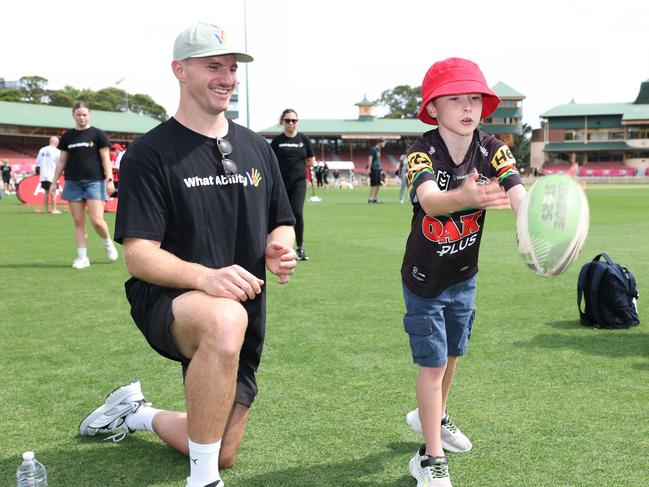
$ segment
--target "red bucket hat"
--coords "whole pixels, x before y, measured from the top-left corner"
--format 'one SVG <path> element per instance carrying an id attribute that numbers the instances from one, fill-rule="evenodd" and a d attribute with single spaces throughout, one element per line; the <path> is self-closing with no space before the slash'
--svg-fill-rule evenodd
<path id="1" fill-rule="evenodd" d="M 448 58 L 432 65 L 427 72 L 422 83 L 422 105 L 417 117 L 426 124 L 437 125 L 437 120 L 429 115 L 426 109 L 427 105 L 434 99 L 441 96 L 472 93 L 479 93 L 483 95 L 483 106 L 481 118 L 488 116 L 496 110 L 500 101 L 498 97 L 488 86 L 478 65 L 468 60 L 460 58 Z"/>

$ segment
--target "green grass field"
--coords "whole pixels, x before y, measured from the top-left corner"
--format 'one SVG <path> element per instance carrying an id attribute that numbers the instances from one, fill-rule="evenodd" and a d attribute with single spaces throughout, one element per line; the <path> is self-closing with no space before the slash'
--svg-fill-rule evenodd
<path id="1" fill-rule="evenodd" d="M 554 279 L 539 278 L 526 268 L 516 251 L 512 211 L 490 210 L 481 249 L 477 316 L 468 356 L 461 359 L 449 402 L 450 413 L 475 444 L 471 453 L 450 455 L 451 476 L 455 487 L 646 486 L 649 443 L 649 298 L 642 292 L 649 285 L 649 186 L 588 186 L 591 209 L 590 237 L 576 264 Z M 269 283 L 267 342 L 258 379 L 260 388 L 236 467 L 222 473 L 226 487 L 277 486 L 414 486 L 406 465 L 422 440 L 405 425 L 404 415 L 415 406 L 416 367 L 411 362 L 407 337 L 402 328 L 403 307 L 399 270 L 411 214 L 410 206 L 398 204 L 396 187 L 381 190 L 382 205 L 367 205 L 367 187 L 351 191 L 321 190 L 322 203 L 306 202 L 306 248 L 312 260 L 301 264 L 288 287 Z M 0 485 L 12 487 L 22 451 L 32 449 L 47 468 L 51 486 L 183 486 L 189 462 L 148 433 L 136 433 L 117 444 L 76 436 L 78 424 L 114 387 L 135 378 L 141 380 L 146 399 L 161 409 L 183 409 L 181 367 L 153 353 L 132 323 L 122 288 L 127 274 L 122 262 L 108 264 L 96 234 L 90 235 L 91 268 L 79 271 L 69 267 L 75 255 L 71 216 L 39 214 L 9 196 L 0 201 Z M 576 285 L 579 268 L 602 250 L 630 268 L 640 284 L 640 326 L 630 330 L 611 331 L 585 328 L 578 324 Z M 112 231 L 115 215 L 107 216 Z"/>

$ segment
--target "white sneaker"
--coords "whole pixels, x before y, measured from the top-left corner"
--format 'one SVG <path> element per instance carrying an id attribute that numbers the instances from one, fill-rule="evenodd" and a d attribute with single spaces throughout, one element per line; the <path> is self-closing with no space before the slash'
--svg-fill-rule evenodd
<path id="1" fill-rule="evenodd" d="M 115 246 L 111 243 L 109 246 L 105 246 L 105 250 L 107 258 L 112 262 L 116 261 L 117 260 L 119 255 L 117 250 Z"/>
<path id="2" fill-rule="evenodd" d="M 462 453 L 470 451 L 472 448 L 472 443 L 457 427 L 447 412 L 441 420 L 441 443 L 444 450 L 455 453 Z"/>
<path id="3" fill-rule="evenodd" d="M 422 427 L 418 407 L 414 410 L 409 412 L 406 416 L 406 421 L 409 427 L 415 432 L 423 435 L 423 429 Z"/>
<path id="4" fill-rule="evenodd" d="M 472 443 L 457 427 L 447 412 L 441 420 L 441 438 L 442 448 L 447 451 L 455 453 L 463 453 L 472 450 Z M 418 408 L 406 414 L 406 421 L 412 430 L 423 435 L 423 431 Z"/>
<path id="5" fill-rule="evenodd" d="M 85 268 L 90 267 L 90 262 L 88 257 L 76 257 L 73 262 L 72 267 L 76 269 L 81 269 Z"/>
<path id="6" fill-rule="evenodd" d="M 446 456 L 430 457 L 425 454 L 425 443 L 409 462 L 409 469 L 411 476 L 417 480 L 417 487 L 452 487 L 448 466 L 448 459 Z"/>
<path id="7" fill-rule="evenodd" d="M 84 418 L 79 427 L 79 434 L 82 436 L 94 436 L 97 434 L 110 433 L 120 429 L 123 431 L 105 439 L 115 442 L 120 441 L 133 431 L 128 428 L 126 424 L 126 418 L 129 414 L 133 413 L 143 406 L 151 406 L 151 403 L 146 403 L 142 393 L 139 381 L 134 381 L 117 388 L 106 396 L 105 402 L 94 410 Z"/>

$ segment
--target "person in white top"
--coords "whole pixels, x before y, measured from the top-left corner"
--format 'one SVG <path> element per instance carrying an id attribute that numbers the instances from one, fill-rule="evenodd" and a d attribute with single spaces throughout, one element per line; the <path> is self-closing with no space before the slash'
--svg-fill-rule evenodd
<path id="1" fill-rule="evenodd" d="M 49 140 L 49 145 L 42 147 L 39 151 L 35 162 L 40 166 L 40 181 L 41 187 L 44 191 L 44 207 L 46 212 L 50 212 L 49 208 L 50 204 L 50 197 L 52 207 L 51 214 L 58 214 L 62 213 L 56 208 L 56 194 L 50 194 L 49 190 L 54 177 L 55 169 L 60 156 L 60 150 L 58 149 L 59 139 L 55 136 L 51 136 Z"/>

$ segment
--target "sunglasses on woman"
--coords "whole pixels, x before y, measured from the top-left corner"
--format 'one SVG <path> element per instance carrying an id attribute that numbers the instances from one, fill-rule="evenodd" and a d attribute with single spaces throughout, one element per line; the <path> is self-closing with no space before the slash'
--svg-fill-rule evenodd
<path id="1" fill-rule="evenodd" d="M 289 124 L 289 123 L 296 124 L 298 121 L 298 119 L 294 119 L 284 118 L 283 121 L 284 123 Z"/>
<path id="2" fill-rule="evenodd" d="M 234 175 L 238 174 L 238 168 L 236 163 L 232 160 L 226 157 L 233 152 L 233 147 L 230 141 L 226 139 L 217 139 L 217 147 L 219 151 L 220 155 L 221 164 L 225 175 Z"/>

